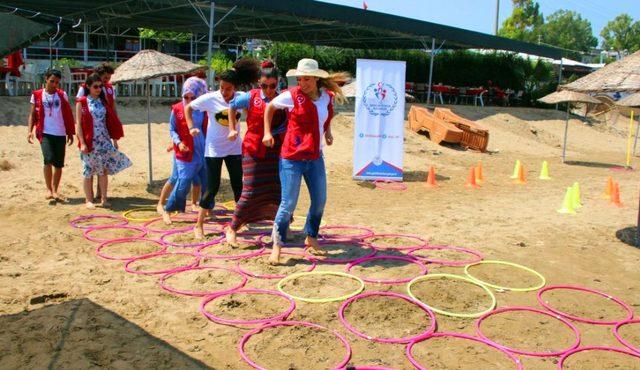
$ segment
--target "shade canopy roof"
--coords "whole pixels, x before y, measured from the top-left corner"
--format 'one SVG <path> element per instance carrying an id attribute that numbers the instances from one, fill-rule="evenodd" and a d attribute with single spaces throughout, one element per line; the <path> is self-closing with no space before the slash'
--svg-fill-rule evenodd
<path id="1" fill-rule="evenodd" d="M 561 58 L 563 51 L 557 48 L 514 40 L 449 26 L 377 12 L 310 0 L 215 0 L 215 28 L 216 42 L 220 45 L 230 42 L 248 38 L 360 49 L 421 49 L 430 46 L 432 38 L 436 38 L 437 46 L 443 45 L 447 48 L 466 48 L 491 49 L 520 52 L 557 59 Z M 91 6 L 69 6 L 69 1 L 57 0 L 10 0 L 2 2 L 4 7 L 13 7 L 51 14 L 71 19 L 82 19 L 84 23 L 124 27 L 141 27 L 179 31 L 207 33 L 210 1 L 186 0 L 91 0 Z"/>

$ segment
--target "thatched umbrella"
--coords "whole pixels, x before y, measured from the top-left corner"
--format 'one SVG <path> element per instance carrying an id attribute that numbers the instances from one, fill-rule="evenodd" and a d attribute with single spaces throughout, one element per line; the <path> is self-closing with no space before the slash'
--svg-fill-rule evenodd
<path id="1" fill-rule="evenodd" d="M 152 163 L 151 138 L 150 113 L 150 87 L 149 80 L 155 78 L 163 76 L 172 75 L 187 74 L 206 67 L 189 62 L 183 60 L 154 50 L 142 50 L 118 67 L 112 77 L 110 82 L 115 83 L 139 80 L 146 80 L 148 135 L 148 148 L 149 184 L 153 182 Z"/>
<path id="2" fill-rule="evenodd" d="M 542 98 L 538 99 L 541 102 L 548 104 L 552 104 L 576 102 L 591 103 L 597 104 L 601 102 L 593 97 L 582 93 L 572 92 L 574 91 L 563 90 L 548 95 Z M 566 154 L 567 135 L 568 131 L 569 114 L 570 104 L 567 104 L 566 117 L 564 135 L 564 139 L 562 159 L 563 163 L 565 162 Z"/>
<path id="3" fill-rule="evenodd" d="M 638 131 L 640 131 L 640 121 L 636 127 L 635 139 L 633 147 L 633 151 L 630 150 L 631 132 L 633 125 L 633 121 L 634 111 L 635 110 L 631 109 L 630 116 L 630 121 L 628 137 L 627 158 L 627 167 L 630 167 L 631 152 L 635 154 L 636 150 L 637 143 L 638 137 Z M 640 107 L 640 93 L 635 93 L 624 98 L 616 102 L 616 105 L 620 106 L 629 107 Z"/>
<path id="4" fill-rule="evenodd" d="M 563 89 L 580 92 L 640 92 L 640 51 L 639 51 L 622 59 L 610 64 L 560 88 Z"/>

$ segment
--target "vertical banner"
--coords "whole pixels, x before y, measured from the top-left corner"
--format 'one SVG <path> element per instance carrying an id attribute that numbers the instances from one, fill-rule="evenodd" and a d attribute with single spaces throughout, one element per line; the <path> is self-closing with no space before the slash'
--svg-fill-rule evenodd
<path id="1" fill-rule="evenodd" d="M 353 178 L 363 180 L 387 179 L 392 180 L 403 180 L 403 140 L 405 101 L 405 77 L 406 63 L 402 61 L 392 61 L 357 59 L 356 84 Z"/>

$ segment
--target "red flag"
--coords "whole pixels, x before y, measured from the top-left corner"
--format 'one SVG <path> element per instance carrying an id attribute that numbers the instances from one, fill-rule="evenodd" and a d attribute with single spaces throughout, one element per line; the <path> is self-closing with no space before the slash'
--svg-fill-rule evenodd
<path id="1" fill-rule="evenodd" d="M 366 10 L 368 9 L 368 5 L 367 5 L 366 1 L 363 1 L 363 9 Z"/>

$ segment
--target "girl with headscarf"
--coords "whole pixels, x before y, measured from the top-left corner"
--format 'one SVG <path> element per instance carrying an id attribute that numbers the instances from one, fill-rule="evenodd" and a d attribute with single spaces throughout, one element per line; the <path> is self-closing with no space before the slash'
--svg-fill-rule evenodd
<path id="1" fill-rule="evenodd" d="M 176 211 L 185 212 L 186 200 L 192 183 L 199 184 L 204 184 L 206 180 L 206 172 L 204 158 L 205 143 L 204 136 L 192 136 L 186 120 L 184 107 L 207 91 L 205 81 L 197 77 L 190 77 L 184 83 L 182 89 L 182 101 L 173 105 L 170 118 L 170 135 L 174 146 L 176 178 L 173 189 L 164 207 L 163 219 L 166 224 L 171 224 L 170 213 Z M 208 121 L 207 112 L 192 112 L 193 127 L 206 134 Z"/>

